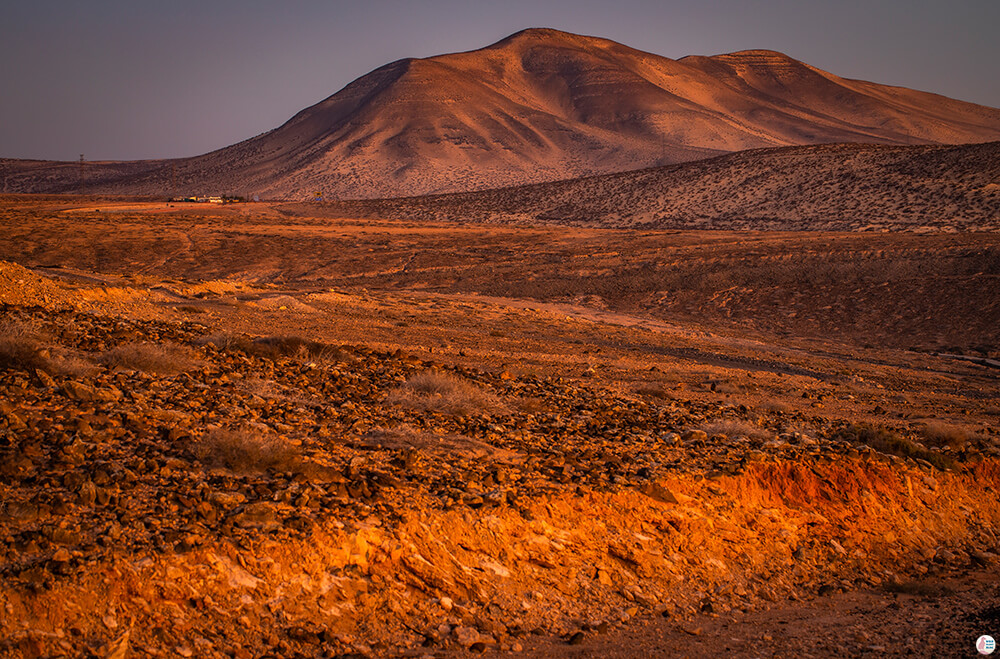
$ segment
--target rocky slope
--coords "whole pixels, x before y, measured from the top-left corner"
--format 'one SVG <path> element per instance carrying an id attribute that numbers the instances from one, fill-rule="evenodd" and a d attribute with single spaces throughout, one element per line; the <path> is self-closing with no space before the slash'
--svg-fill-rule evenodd
<path id="1" fill-rule="evenodd" d="M 1000 139 L 1000 111 L 918 91 L 841 78 L 777 52 L 756 50 L 707 57 L 695 56 L 675 60 L 639 51 L 609 40 L 531 28 L 478 51 L 396 61 L 371 72 L 272 131 L 218 151 L 188 159 L 134 163 L 91 163 L 86 169 L 88 192 L 128 194 L 252 193 L 274 198 L 311 198 L 317 192 L 336 198 L 368 198 L 490 188 L 627 170 L 691 160 L 752 148 L 839 142 L 894 144 L 972 143 Z M 5 192 L 74 192 L 80 190 L 79 173 L 73 164 L 0 161 Z"/>
<path id="2" fill-rule="evenodd" d="M 904 424 L 881 430 L 826 415 L 819 400 L 802 412 L 783 406 L 751 406 L 727 398 L 628 392 L 594 371 L 575 378 L 505 371 L 371 346 L 221 332 L 228 321 L 208 315 L 203 322 L 157 320 L 140 305 L 127 316 L 96 304 L 82 311 L 79 291 L 3 263 L 3 324 L 0 340 L 0 649 L 12 657 L 145 655 L 214 657 L 431 656 L 453 651 L 517 651 L 538 636 L 571 645 L 637 620 L 664 619 L 687 635 L 700 635 L 698 615 L 726 616 L 861 588 L 905 589 L 917 577 L 997 565 L 1000 453 L 994 432 L 949 445 L 926 447 L 927 438 Z M 860 657 L 878 643 L 863 636 L 837 640 L 840 653 Z"/>
<path id="3" fill-rule="evenodd" d="M 286 207 L 288 213 L 331 216 L 515 223 L 548 223 L 616 228 L 633 227 L 649 228 L 862 231 L 997 231 L 1000 227 L 1000 141 L 977 145 L 895 147 L 871 145 L 825 145 L 747 151 L 691 163 L 542 184 L 476 192 L 395 199 L 334 202 Z"/>

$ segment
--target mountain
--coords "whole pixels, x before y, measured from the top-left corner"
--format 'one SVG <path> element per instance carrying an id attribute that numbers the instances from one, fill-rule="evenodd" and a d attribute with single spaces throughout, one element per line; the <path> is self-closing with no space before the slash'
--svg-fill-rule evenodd
<path id="1" fill-rule="evenodd" d="M 696 229 L 828 230 L 1000 231 L 1000 141 L 982 144 L 943 146 L 901 146 L 848 144 L 816 145 L 750 150 L 689 163 L 563 181 L 474 192 L 404 198 L 282 205 L 283 213 L 316 217 L 355 217 L 508 223 L 550 223 L 585 226 Z"/>
<path id="2" fill-rule="evenodd" d="M 366 75 L 268 133 L 196 158 L 87 165 L 87 191 L 140 194 L 248 192 L 278 198 L 308 198 L 318 191 L 329 197 L 366 198 L 481 189 L 584 176 L 689 161 L 746 149 L 820 143 L 943 144 L 1000 141 L 1000 111 L 928 93 L 841 78 L 774 51 L 754 50 L 709 57 L 693 56 L 675 60 L 639 51 L 609 40 L 546 29 L 527 29 L 481 50 L 393 62 Z M 79 171 L 67 164 L 0 160 L 5 191 L 76 191 Z"/>

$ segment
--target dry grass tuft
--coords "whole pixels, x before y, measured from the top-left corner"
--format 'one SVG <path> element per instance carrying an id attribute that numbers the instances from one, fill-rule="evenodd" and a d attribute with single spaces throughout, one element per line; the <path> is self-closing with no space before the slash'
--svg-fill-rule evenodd
<path id="1" fill-rule="evenodd" d="M 636 394 L 646 396 L 657 399 L 672 399 L 673 397 L 663 384 L 652 382 L 648 383 L 641 383 L 635 386 L 633 390 Z"/>
<path id="2" fill-rule="evenodd" d="M 757 407 L 762 411 L 774 414 L 786 414 L 792 412 L 793 408 L 786 402 L 775 399 L 770 399 L 761 402 Z"/>
<path id="3" fill-rule="evenodd" d="M 453 433 L 436 433 L 419 430 L 407 425 L 403 425 L 392 428 L 375 428 L 361 438 L 359 445 L 369 448 L 378 448 L 396 450 L 411 456 L 434 457 L 450 461 L 461 459 L 515 462 L 520 461 L 520 456 L 513 452 L 464 435 Z"/>
<path id="4" fill-rule="evenodd" d="M 0 325 L 0 368 L 28 371 L 40 370 L 53 375 L 64 375 L 76 377 L 88 375 L 96 370 L 95 365 L 75 352 L 50 343 L 49 339 L 33 325 L 16 321 L 9 321 Z"/>
<path id="5" fill-rule="evenodd" d="M 258 473 L 270 470 L 280 472 L 303 471 L 305 465 L 300 449 L 276 437 L 246 428 L 228 429 L 223 428 L 210 431 L 193 446 L 195 455 L 206 465 L 226 468 L 239 473 Z"/>
<path id="6" fill-rule="evenodd" d="M 249 353 L 253 352 L 253 340 L 246 336 L 222 332 L 201 337 L 194 342 L 198 345 L 211 345 L 222 350 L 229 351 L 237 351 Z"/>
<path id="7" fill-rule="evenodd" d="M 833 438 L 858 443 L 862 443 L 884 453 L 924 460 L 937 468 L 942 470 L 954 467 L 956 463 L 951 458 L 929 450 L 919 444 L 908 439 L 889 429 L 878 427 L 865 423 L 846 425 L 835 432 Z"/>
<path id="8" fill-rule="evenodd" d="M 72 377 L 82 377 L 93 374 L 97 369 L 96 365 L 90 360 L 75 351 L 59 348 L 54 348 L 49 351 L 48 358 L 48 372 L 57 375 Z"/>
<path id="9" fill-rule="evenodd" d="M 971 441 L 977 439 L 976 435 L 964 428 L 939 422 L 928 423 L 922 432 L 924 443 L 929 446 L 938 447 L 945 447 L 957 450 L 963 449 Z"/>
<path id="10" fill-rule="evenodd" d="M 173 375 L 200 367 L 202 363 L 193 350 L 185 346 L 173 344 L 127 343 L 116 347 L 104 353 L 99 362 L 110 368 L 119 368 L 135 370 L 158 375 Z"/>
<path id="11" fill-rule="evenodd" d="M 39 334 L 32 328 L 22 323 L 8 322 L 0 326 L 0 367 L 21 370 L 47 370 L 48 361 L 41 354 L 43 347 Z"/>
<path id="12" fill-rule="evenodd" d="M 526 414 L 531 414 L 546 413 L 552 411 L 552 404 L 543 397 L 538 397 L 532 396 L 530 397 L 517 398 L 513 403 L 517 410 Z"/>
<path id="13" fill-rule="evenodd" d="M 239 351 L 253 356 L 275 360 L 281 356 L 325 363 L 347 363 L 357 360 L 354 356 L 342 348 L 294 336 L 280 336 L 251 338 L 246 336 L 222 333 L 205 336 L 198 342 L 202 345 L 213 345 L 226 351 Z"/>
<path id="14" fill-rule="evenodd" d="M 766 441 L 774 438 L 774 433 L 741 419 L 719 419 L 702 425 L 701 429 L 705 431 L 709 436 L 716 435 L 725 435 L 732 438 L 741 437 L 746 437 L 753 440 Z"/>
<path id="15" fill-rule="evenodd" d="M 424 371 L 411 377 L 399 388 L 389 393 L 388 399 L 390 403 L 418 411 L 435 412 L 457 416 L 465 416 L 475 413 L 492 413 L 506 410 L 505 405 L 494 396 L 484 391 L 471 382 L 451 374 L 437 371 Z"/>

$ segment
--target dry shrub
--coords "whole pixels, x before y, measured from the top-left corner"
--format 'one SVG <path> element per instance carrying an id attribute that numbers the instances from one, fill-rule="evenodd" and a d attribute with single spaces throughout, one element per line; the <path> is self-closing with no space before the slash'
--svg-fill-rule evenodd
<path id="1" fill-rule="evenodd" d="M 237 386 L 242 391 L 268 401 L 283 401 L 303 405 L 326 404 L 326 399 L 311 395 L 300 387 L 286 386 L 276 381 L 257 377 L 249 377 L 241 380 Z"/>
<path id="2" fill-rule="evenodd" d="M 423 371 L 412 376 L 399 388 L 389 393 L 388 402 L 419 411 L 429 411 L 458 416 L 465 416 L 475 413 L 489 413 L 506 410 L 505 406 L 494 396 L 484 391 L 471 382 L 451 374 L 437 371 Z"/>
<path id="3" fill-rule="evenodd" d="M 702 425 L 701 429 L 705 431 L 709 436 L 720 434 L 729 437 L 747 437 L 754 440 L 764 441 L 773 439 L 774 435 L 770 432 L 747 421 L 740 419 L 720 419 Z"/>
<path id="4" fill-rule="evenodd" d="M 642 383 L 634 386 L 634 392 L 637 394 L 658 399 L 669 399 L 673 397 L 664 386 L 663 384 L 657 383 Z"/>
<path id="5" fill-rule="evenodd" d="M 946 447 L 957 450 L 964 448 L 971 440 L 976 439 L 975 434 L 962 427 L 950 425 L 939 422 L 928 423 L 922 432 L 924 443 L 929 446 L 938 447 Z"/>
<path id="6" fill-rule="evenodd" d="M 100 358 L 100 362 L 110 368 L 119 368 L 135 370 L 158 375 L 173 375 L 199 367 L 201 364 L 193 350 L 185 346 L 173 344 L 156 344 L 135 342 L 123 344 L 105 352 Z"/>
<path id="7" fill-rule="evenodd" d="M 253 340 L 247 336 L 221 332 L 201 337 L 195 340 L 195 345 L 211 345 L 222 350 L 231 351 L 251 352 L 253 348 Z"/>
<path id="8" fill-rule="evenodd" d="M 916 459 L 921 459 L 942 470 L 956 466 L 954 460 L 938 453 L 929 450 L 889 429 L 873 426 L 867 423 L 845 425 L 834 433 L 832 438 L 865 444 L 881 452 Z"/>
<path id="9" fill-rule="evenodd" d="M 249 377 L 241 380 L 238 388 L 252 395 L 269 400 L 295 401 L 303 400 L 300 398 L 296 398 L 290 395 L 290 389 L 273 380 L 255 377 Z"/>
<path id="10" fill-rule="evenodd" d="M 271 359 L 282 357 L 289 357 L 320 362 L 349 362 L 355 360 L 354 356 L 342 348 L 294 336 L 282 336 L 250 338 L 246 336 L 223 333 L 218 333 L 200 339 L 198 344 L 205 345 L 209 344 L 228 351 L 240 351 L 252 356 Z"/>
<path id="11" fill-rule="evenodd" d="M 244 348 L 244 351 L 263 357 L 274 359 L 278 357 L 311 358 L 321 355 L 328 347 L 327 345 L 295 336 L 276 336 L 272 337 L 262 337 L 252 340 L 248 349 Z"/>
<path id="12" fill-rule="evenodd" d="M 96 370 L 94 364 L 74 351 L 50 344 L 50 339 L 36 327 L 27 323 L 15 321 L 9 321 L 0 325 L 0 368 L 30 371 L 40 370 L 53 375 L 66 375 L 76 377 L 87 375 Z"/>
<path id="13" fill-rule="evenodd" d="M 359 444 L 366 448 L 378 448 L 409 452 L 423 456 L 435 456 L 446 460 L 465 459 L 511 462 L 520 462 L 520 456 L 513 452 L 464 435 L 453 433 L 436 433 L 419 430 L 407 425 L 403 425 L 393 428 L 375 428 L 361 438 Z"/>
<path id="14" fill-rule="evenodd" d="M 335 346 L 325 346 L 317 353 L 310 355 L 311 360 L 321 365 L 350 364 L 357 362 L 358 358 L 356 355 L 344 348 Z"/>
<path id="15" fill-rule="evenodd" d="M 544 398 L 531 396 L 516 399 L 513 404 L 518 411 L 528 414 L 546 413 L 551 411 L 552 407 L 548 401 Z"/>
<path id="16" fill-rule="evenodd" d="M 42 350 L 43 357 L 47 354 L 48 367 L 47 371 L 52 374 L 73 377 L 82 377 L 93 374 L 97 369 L 96 365 L 89 359 L 77 352 L 59 347 L 55 347 L 48 350 Z"/>
<path id="17" fill-rule="evenodd" d="M 739 386 L 725 380 L 710 380 L 704 384 L 713 392 L 723 394 L 733 394 L 740 393 L 741 390 Z"/>
<path id="18" fill-rule="evenodd" d="M 206 465 L 226 468 L 238 473 L 257 473 L 272 470 L 280 472 L 302 471 L 304 466 L 303 458 L 298 447 L 291 445 L 277 437 L 247 428 L 228 429 L 222 428 L 210 431 L 194 444 L 194 454 Z"/>
<path id="19" fill-rule="evenodd" d="M 0 367 L 21 370 L 32 370 L 36 369 L 47 370 L 47 361 L 41 354 L 43 346 L 40 336 L 34 329 L 23 323 L 13 322 L 6 322 L 0 328 Z"/>
<path id="20" fill-rule="evenodd" d="M 790 413 L 793 409 L 788 403 L 774 399 L 772 399 L 759 403 L 758 408 L 766 412 L 777 414 L 785 414 Z"/>

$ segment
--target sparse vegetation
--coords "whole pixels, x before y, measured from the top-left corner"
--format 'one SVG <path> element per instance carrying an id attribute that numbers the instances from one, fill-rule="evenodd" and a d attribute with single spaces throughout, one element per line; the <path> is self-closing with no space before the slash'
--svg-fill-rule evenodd
<path id="1" fill-rule="evenodd" d="M 226 253 L 213 248 L 241 230 L 236 221 L 190 218 L 203 232 L 186 256 L 162 266 L 177 282 L 150 275 L 144 286 L 175 287 L 174 295 L 105 296 L 95 281 L 65 277 L 26 297 L 28 271 L 0 272 L 0 293 L 13 292 L 17 304 L 0 305 L 0 321 L 23 319 L 45 353 L 100 357 L 126 342 L 197 347 L 206 333 L 225 330 L 191 352 L 206 364 L 174 378 L 101 366 L 87 378 L 60 378 L 0 367 L 0 479 L 4 486 L 0 562 L 5 585 L 48 602 L 82 601 L 78 619 L 60 625 L 113 634 L 102 618 L 114 614 L 121 634 L 136 624 L 131 651 L 177 655 L 174 640 L 152 632 L 172 621 L 155 604 L 161 601 L 164 569 L 173 565 L 197 592 L 184 639 L 239 639 L 244 648 L 216 647 L 217 652 L 316 654 L 315 634 L 335 630 L 342 611 L 373 620 L 395 601 L 415 635 L 395 623 L 353 638 L 394 653 L 397 637 L 420 643 L 427 617 L 444 615 L 437 601 L 446 590 L 460 618 L 467 603 L 522 628 L 603 620 L 609 611 L 647 607 L 635 586 L 672 615 L 710 603 L 716 612 L 772 605 L 788 592 L 810 608 L 823 602 L 811 596 L 892 580 L 911 595 L 955 570 L 995 563 L 1000 389 L 984 365 L 932 354 L 936 345 L 995 354 L 996 304 L 983 298 L 983 283 L 1000 272 L 999 236 L 825 235 L 744 236 L 458 226 L 421 235 L 421 227 L 397 225 L 315 223 L 277 286 L 231 292 L 226 282 L 203 282 L 204 275 L 246 259 L 258 273 L 293 231 L 271 210 Z M 74 249 L 65 233 L 10 221 L 10 250 L 86 272 L 92 252 L 130 264 L 144 226 L 159 237 L 165 218 L 135 219 L 135 233 L 106 231 L 122 216 L 82 221 L 94 249 Z M 921 457 L 919 465 L 852 443 L 826 441 L 847 419 L 885 424 L 886 433 L 853 431 L 884 450 Z M 140 561 L 135 591 L 80 593 L 128 561 Z M 42 638 L 45 654 L 107 654 L 89 634 Z M 310 613 L 269 648 L 273 617 L 265 606 L 279 599 Z M 211 303 L 211 316 L 184 316 L 168 309 L 194 296 L 238 298 Z M 179 244 L 163 239 L 141 248 L 154 263 Z M 718 590 L 719 567 L 716 558 L 747 591 Z M 943 457 L 962 461 L 962 469 L 942 475 L 927 465 Z M 596 287 L 610 294 L 603 311 L 579 294 Z M 315 300 L 320 316 L 300 316 L 293 299 Z M 344 292 L 327 302 L 310 294 L 330 282 Z M 322 648 L 331 653 L 354 651 L 325 633 Z M 249 596 L 246 626 L 230 614 Z M 848 277 L 851 261 L 860 262 L 873 276 Z M 102 241 L 125 234 L 129 244 L 120 252 Z M 823 253 L 844 268 L 816 269 Z M 905 261 L 906 268 L 881 272 L 879 262 Z M 213 651 L 201 643 L 180 649 L 195 656 Z M 450 634 L 435 647 L 459 651 Z M 19 635 L 23 620 L 0 620 Z M 702 287 L 701 272 L 722 274 Z M 243 304 L 262 293 L 269 304 Z M 479 588 L 499 609 L 477 600 Z M 881 341 L 892 324 L 896 343 Z M 973 599 L 963 591 L 949 605 Z"/>
<path id="2" fill-rule="evenodd" d="M 941 148 L 924 146 L 902 148 L 877 145 L 831 145 L 747 151 L 713 159 L 651 170 L 638 170 L 527 186 L 495 187 L 489 190 L 437 196 L 354 199 L 329 203 L 322 210 L 307 205 L 298 212 L 304 215 L 325 212 L 331 217 L 384 217 L 519 223 L 526 219 L 561 224 L 615 227 L 644 225 L 660 228 L 795 229 L 859 230 L 921 226 L 939 228 L 950 225 L 985 228 L 996 227 L 995 196 L 981 193 L 995 182 L 996 143 Z M 939 187 L 935 194 L 927 194 L 929 182 Z M 705 277 L 705 284 L 722 284 Z"/>
<path id="3" fill-rule="evenodd" d="M 339 362 L 352 361 L 354 357 L 342 348 L 294 336 L 251 337 L 226 333 L 217 333 L 205 337 L 199 342 L 203 345 L 212 345 L 225 350 L 240 351 L 253 356 L 274 359 L 281 357 L 289 357 L 324 362 Z"/>
<path id="4" fill-rule="evenodd" d="M 473 413 L 489 413 L 505 409 L 504 404 L 494 396 L 484 391 L 472 383 L 449 373 L 436 371 L 424 371 L 411 377 L 399 388 L 389 393 L 388 399 L 390 403 L 420 411 L 436 412 L 458 416 L 466 416 Z"/>
<path id="5" fill-rule="evenodd" d="M 40 369 L 47 370 L 48 362 L 42 355 L 42 346 L 37 333 L 26 325 L 20 323 L 8 322 L 0 326 L 0 367 L 13 369 L 28 370 Z"/>
<path id="6" fill-rule="evenodd" d="M 954 460 L 943 455 L 932 451 L 911 440 L 906 438 L 891 430 L 865 423 L 845 425 L 835 433 L 834 438 L 865 444 L 879 451 L 897 456 L 924 460 L 939 469 L 944 470 L 954 466 Z"/>
<path id="7" fill-rule="evenodd" d="M 305 464 L 299 448 L 288 443 L 277 437 L 244 427 L 244 428 L 222 428 L 210 431 L 194 444 L 194 454 L 206 465 L 226 468 L 239 473 L 265 472 L 270 469 L 278 472 L 301 471 Z"/>
<path id="8" fill-rule="evenodd" d="M 196 368 L 201 364 L 196 355 L 189 347 L 173 344 L 136 343 L 123 344 L 105 352 L 100 358 L 100 362 L 110 368 L 119 368 L 135 370 L 158 375 L 172 375 Z"/>
<path id="9" fill-rule="evenodd" d="M 927 425 L 922 432 L 924 441 L 928 446 L 939 447 L 945 447 L 956 450 L 960 450 L 966 446 L 969 442 L 975 438 L 975 434 L 968 431 L 967 429 L 939 422 L 934 422 Z"/>
<path id="10" fill-rule="evenodd" d="M 771 400 L 767 400 L 759 404 L 759 409 L 774 414 L 786 414 L 792 412 L 793 408 L 787 403 L 780 400 L 775 399 Z"/>
<path id="11" fill-rule="evenodd" d="M 650 397 L 656 399 L 667 399 L 671 397 L 664 385 L 657 383 L 642 383 L 635 386 L 634 390 L 637 394 Z"/>
<path id="12" fill-rule="evenodd" d="M 392 428 L 375 428 L 362 438 L 361 444 L 370 447 L 376 447 L 401 451 L 404 460 L 411 461 L 433 457 L 440 459 L 453 460 L 457 458 L 498 460 L 509 459 L 513 453 L 485 442 L 456 433 L 439 433 L 423 431 L 407 425 L 403 425 Z"/>
<path id="13" fill-rule="evenodd" d="M 774 435 L 769 431 L 742 419 L 721 419 L 704 424 L 701 428 L 710 436 L 715 435 L 724 435 L 731 438 L 744 437 L 761 441 L 772 439 Z"/>
<path id="14" fill-rule="evenodd" d="M 94 364 L 73 351 L 51 344 L 44 334 L 31 325 L 15 321 L 9 321 L 0 325 L 0 368 L 14 369 L 28 371 L 40 370 L 52 375 L 82 376 L 92 372 L 95 368 Z"/>

